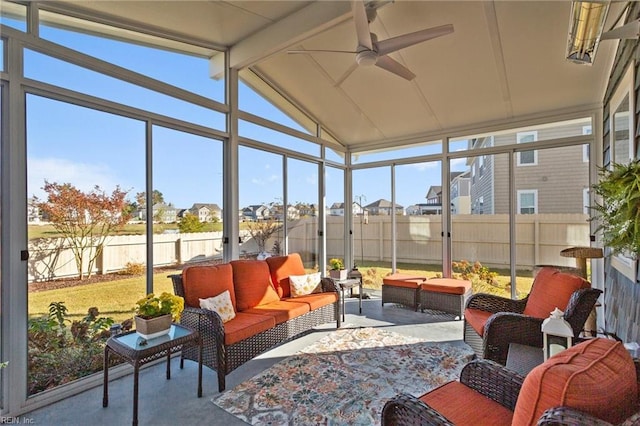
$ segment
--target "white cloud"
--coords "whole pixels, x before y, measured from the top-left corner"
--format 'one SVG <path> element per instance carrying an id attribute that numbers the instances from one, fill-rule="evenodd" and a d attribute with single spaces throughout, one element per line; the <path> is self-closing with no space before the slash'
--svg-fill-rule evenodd
<path id="1" fill-rule="evenodd" d="M 124 191 L 130 189 L 123 186 L 113 171 L 108 166 L 103 164 L 75 163 L 66 159 L 54 158 L 28 158 L 28 186 L 27 193 L 29 197 L 34 195 L 42 199 L 46 199 L 46 194 L 42 189 L 46 181 L 58 183 L 70 183 L 82 191 L 90 191 L 97 185 L 107 192 L 112 191 L 119 183 Z"/>
<path id="2" fill-rule="evenodd" d="M 419 170 L 417 171 L 421 171 L 430 170 L 436 168 L 439 166 L 439 162 L 432 161 L 434 162 L 428 162 L 411 164 L 407 165 L 410 167 Z"/>

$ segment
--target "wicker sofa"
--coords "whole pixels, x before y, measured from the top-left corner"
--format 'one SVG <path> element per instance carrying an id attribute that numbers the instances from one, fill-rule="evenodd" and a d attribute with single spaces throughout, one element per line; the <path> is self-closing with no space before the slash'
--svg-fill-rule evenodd
<path id="1" fill-rule="evenodd" d="M 272 257 L 266 260 L 240 260 L 218 265 L 196 265 L 185 268 L 180 275 L 171 275 L 175 293 L 185 298 L 185 307 L 179 323 L 199 331 L 203 340 L 203 364 L 217 371 L 219 391 L 225 390 L 225 376 L 241 365 L 263 352 L 287 340 L 309 331 L 315 326 L 334 321 L 340 327 L 338 293 L 333 280 L 326 278 L 321 279 L 321 292 L 292 297 L 289 277 L 295 275 L 301 276 L 306 274 L 302 261 L 298 253 L 285 256 Z M 200 309 L 200 300 L 217 296 L 228 290 L 235 317 L 225 322 L 215 310 Z M 198 351 L 193 348 L 187 348 L 182 352 L 183 359 L 198 360 Z"/>
<path id="2" fill-rule="evenodd" d="M 525 378 L 513 371 L 490 360 L 474 360 L 463 368 L 459 381 L 448 382 L 417 398 L 410 395 L 401 394 L 388 401 L 383 408 L 382 425 L 520 425 L 585 425 L 638 424 L 640 417 L 638 399 L 637 365 L 620 342 L 604 339 L 591 339 L 558 354 L 532 370 Z"/>
<path id="3" fill-rule="evenodd" d="M 542 323 L 556 307 L 564 311 L 564 318 L 572 327 L 575 337 L 578 337 L 601 292 L 600 290 L 591 288 L 590 283 L 581 277 L 561 271 L 553 267 L 544 267 L 537 274 L 529 294 L 520 301 L 488 294 L 478 293 L 469 297 L 464 314 L 464 341 L 471 346 L 478 357 L 492 360 L 505 366 L 507 359 L 509 344 L 513 343 L 542 348 L 543 340 L 541 329 Z"/>

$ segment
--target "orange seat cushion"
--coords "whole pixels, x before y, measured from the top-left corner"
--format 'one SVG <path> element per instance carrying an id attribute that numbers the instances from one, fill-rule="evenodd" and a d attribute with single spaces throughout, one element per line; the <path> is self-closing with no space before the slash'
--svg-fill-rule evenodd
<path id="1" fill-rule="evenodd" d="M 268 266 L 266 262 L 258 260 L 235 260 L 230 263 L 233 270 L 233 279 L 236 297 L 236 306 L 238 311 L 242 311 L 256 306 L 281 300 L 272 284 Z"/>
<path id="2" fill-rule="evenodd" d="M 412 288 L 417 289 L 420 284 L 427 279 L 424 277 L 419 277 L 411 275 L 405 274 L 392 274 L 383 278 L 383 285 L 388 285 L 398 287 Z"/>
<path id="3" fill-rule="evenodd" d="M 338 299 L 338 294 L 334 292 L 327 292 L 323 293 L 318 293 L 302 296 L 297 297 L 293 299 L 284 299 L 288 301 L 290 300 L 299 303 L 305 303 L 309 306 L 310 310 L 314 310 L 322 307 L 328 305 L 335 303 Z"/>
<path id="4" fill-rule="evenodd" d="M 291 297 L 289 277 L 292 275 L 303 275 L 307 274 L 300 256 L 298 253 L 293 253 L 286 256 L 276 256 L 267 258 L 266 261 L 270 271 L 272 281 L 280 297 Z"/>
<path id="5" fill-rule="evenodd" d="M 205 299 L 216 296 L 227 290 L 229 291 L 232 304 L 236 310 L 236 301 L 233 280 L 233 273 L 231 265 L 226 264 L 211 266 L 191 266 L 184 269 L 182 273 L 183 286 L 185 297 L 185 306 L 200 308 L 199 299 Z"/>
<path id="6" fill-rule="evenodd" d="M 305 303 L 299 303 L 287 301 L 275 301 L 267 304 L 263 304 L 244 310 L 243 313 L 246 313 L 270 316 L 275 319 L 276 324 L 279 324 L 307 313 L 310 311 L 309 305 Z"/>
<path id="7" fill-rule="evenodd" d="M 487 311 L 477 309 L 467 308 L 464 312 L 464 316 L 465 322 L 469 324 L 478 334 L 480 336 L 484 336 L 484 328 L 485 324 L 489 318 L 494 314 Z"/>
<path id="8" fill-rule="evenodd" d="M 420 285 L 421 290 L 443 293 L 462 295 L 470 291 L 472 287 L 472 283 L 468 280 L 464 280 L 444 278 L 433 278 L 427 280 Z"/>
<path id="9" fill-rule="evenodd" d="M 456 425 L 511 425 L 512 422 L 513 412 L 500 404 L 457 381 L 451 381 L 423 395 L 420 399 Z"/>
<path id="10" fill-rule="evenodd" d="M 254 335 L 275 327 L 276 323 L 274 318 L 271 316 L 250 314 L 238 312 L 234 318 L 224 324 L 225 332 L 225 336 L 224 341 L 225 345 L 231 345 L 246 339 Z"/>
<path id="11" fill-rule="evenodd" d="M 571 296 L 575 291 L 584 288 L 590 288 L 590 283 L 581 277 L 571 274 L 549 267 L 545 267 L 540 270 L 536 276 L 526 306 L 522 314 L 538 318 L 547 318 L 556 307 L 565 311 Z"/>
<path id="12" fill-rule="evenodd" d="M 535 424 L 546 409 L 557 406 L 568 406 L 585 412 L 613 424 L 618 424 L 635 412 L 638 394 L 635 365 L 631 357 L 621 342 L 607 339 L 597 338 L 579 344 L 557 354 L 531 371 L 526 377 L 520 392 L 514 414 L 514 424 L 522 425 Z"/>

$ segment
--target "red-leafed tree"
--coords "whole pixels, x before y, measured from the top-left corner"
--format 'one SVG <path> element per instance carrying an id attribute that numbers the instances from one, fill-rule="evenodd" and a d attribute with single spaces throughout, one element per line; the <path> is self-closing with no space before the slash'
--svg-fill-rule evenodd
<path id="1" fill-rule="evenodd" d="M 37 204 L 45 219 L 51 222 L 55 229 L 62 234 L 67 246 L 73 253 L 78 271 L 79 279 L 85 278 L 84 269 L 87 278 L 91 276 L 95 263 L 101 254 L 106 240 L 112 232 L 122 229 L 130 218 L 131 213 L 126 198 L 128 191 L 123 191 L 117 186 L 110 195 L 96 185 L 90 192 L 84 192 L 69 183 L 59 184 L 45 181 L 44 190 L 47 194 L 47 200 L 42 202 L 36 200 Z"/>

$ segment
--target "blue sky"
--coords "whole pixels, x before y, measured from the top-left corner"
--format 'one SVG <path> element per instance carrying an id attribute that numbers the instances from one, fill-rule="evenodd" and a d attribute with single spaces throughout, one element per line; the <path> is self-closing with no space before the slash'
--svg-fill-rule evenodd
<path id="1" fill-rule="evenodd" d="M 130 198 L 145 189 L 145 122 L 32 95 L 27 98 L 28 119 L 27 128 L 28 194 L 44 198 L 42 187 L 45 179 L 54 182 L 70 182 L 85 191 L 97 185 L 110 192 L 117 185 L 130 192 Z M 162 192 L 166 201 L 178 207 L 189 207 L 195 202 L 216 203 L 222 206 L 222 144 L 205 138 L 161 127 L 154 127 L 153 165 L 154 187 Z M 223 82 L 208 78 L 208 61 L 177 54 L 50 28 L 41 28 L 42 37 L 213 99 L 222 102 L 224 90 Z M 223 115 L 62 62 L 28 50 L 25 54 L 25 75 L 29 77 L 102 98 L 224 130 Z M 282 156 L 244 147 L 240 149 L 240 206 L 280 201 L 283 197 Z M 396 168 L 396 201 L 403 206 L 423 202 L 429 186 L 440 183 L 440 165 L 435 163 L 400 166 Z M 317 203 L 318 170 L 316 164 L 290 159 L 287 165 L 289 180 L 288 202 Z M 381 198 L 391 199 L 389 166 L 382 169 L 355 171 L 353 196 L 363 195 L 363 205 Z M 240 89 L 240 107 L 244 110 L 299 130 L 303 129 L 242 83 Z M 330 167 L 327 171 L 327 205 L 343 200 L 342 173 Z M 259 140 L 278 140 L 290 147 L 291 139 L 246 125 L 241 127 L 243 135 Z M 414 152 L 426 153 L 424 147 Z"/>

